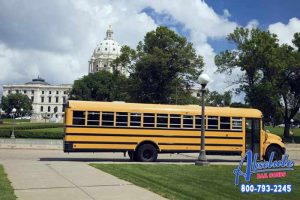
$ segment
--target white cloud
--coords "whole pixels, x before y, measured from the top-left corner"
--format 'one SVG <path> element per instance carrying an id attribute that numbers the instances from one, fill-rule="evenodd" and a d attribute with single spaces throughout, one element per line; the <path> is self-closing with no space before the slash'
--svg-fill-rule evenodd
<path id="1" fill-rule="evenodd" d="M 231 17 L 231 15 L 228 9 L 224 9 L 223 11 L 223 15 L 226 19 L 227 18 Z"/>
<path id="2" fill-rule="evenodd" d="M 269 25 L 269 31 L 278 35 L 279 41 L 281 44 L 285 43 L 293 46 L 292 41 L 294 33 L 299 32 L 300 32 L 300 19 L 296 18 L 291 18 L 288 23 L 286 25 L 280 22 L 279 22 Z"/>
<path id="3" fill-rule="evenodd" d="M 221 92 L 228 86 L 225 75 L 213 73 L 217 69 L 214 63 L 215 51 L 208 43 L 208 39 L 223 39 L 229 33 L 233 31 L 237 24 L 229 20 L 230 14 L 229 10 L 225 9 L 223 15 L 219 15 L 203 1 L 189 1 L 179 0 L 171 3 L 167 0 L 153 1 L 140 1 L 78 0 L 74 1 L 68 0 L 63 1 L 57 0 L 47 1 L 29 0 L 25 2 L 5 1 L 0 2 L 0 72 L 0 88 L 5 83 L 21 83 L 29 81 L 39 75 L 51 83 L 72 83 L 76 79 L 87 74 L 88 62 L 93 51 L 97 44 L 104 39 L 108 25 L 112 25 L 114 33 L 114 39 L 122 45 L 126 44 L 135 49 L 138 42 L 142 40 L 146 32 L 154 29 L 157 25 L 152 18 L 142 11 L 144 8 L 151 7 L 158 13 L 168 14 L 176 22 L 183 24 L 183 29 L 189 32 L 191 41 L 199 54 L 203 55 L 206 65 L 205 70 L 212 77 L 214 82 L 209 86 L 211 90 L 217 90 Z"/>
<path id="4" fill-rule="evenodd" d="M 223 16 L 216 14 L 214 10 L 210 7 L 203 1 L 189 1 L 189 2 L 182 0 L 176 1 L 176 3 L 170 4 L 170 1 L 164 0 L 158 1 L 160 2 L 151 1 L 150 5 L 156 12 L 169 15 L 175 20 L 184 25 L 184 29 L 189 30 L 190 35 L 190 39 L 196 49 L 197 53 L 204 57 L 205 67 L 204 72 L 208 74 L 212 79 L 211 83 L 208 86 L 210 90 L 216 90 L 219 92 L 223 93 L 224 89 L 228 90 L 228 84 L 229 84 L 226 80 L 226 76 L 215 72 L 217 68 L 214 62 L 214 58 L 216 54 L 214 50 L 208 42 L 208 39 L 217 39 L 224 38 L 237 27 L 237 24 L 228 20 L 228 17 L 230 17 L 230 13 L 226 8 L 224 11 Z"/>
<path id="5" fill-rule="evenodd" d="M 250 29 L 257 28 L 259 25 L 259 21 L 255 19 L 251 19 L 253 20 L 250 20 L 246 26 L 246 28 Z"/>

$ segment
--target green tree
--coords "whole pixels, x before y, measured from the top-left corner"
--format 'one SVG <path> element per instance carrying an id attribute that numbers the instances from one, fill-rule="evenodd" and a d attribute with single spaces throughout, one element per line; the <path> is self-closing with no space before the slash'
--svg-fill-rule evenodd
<path id="1" fill-rule="evenodd" d="M 159 27 L 155 30 L 147 33 L 143 41 L 138 44 L 136 50 L 133 50 L 127 47 L 123 49 L 122 53 L 118 62 L 122 63 L 122 65 L 127 66 L 131 69 L 130 82 L 130 89 L 129 89 L 131 100 L 135 102 L 154 103 L 168 103 L 172 104 L 179 103 L 184 103 L 193 101 L 190 90 L 193 83 L 198 77 L 202 70 L 204 64 L 202 57 L 197 55 L 191 43 L 187 42 L 186 38 L 180 36 L 173 31 L 165 27 Z"/>
<path id="2" fill-rule="evenodd" d="M 127 78 L 123 75 L 116 71 L 112 73 L 105 71 L 99 71 L 99 72 L 87 75 L 80 79 L 75 81 L 72 89 L 70 93 L 70 99 L 77 100 L 103 101 L 128 101 L 128 96 L 127 89 L 128 82 Z"/>
<path id="3" fill-rule="evenodd" d="M 208 92 L 207 97 L 207 105 L 214 106 L 230 106 L 231 102 L 232 96 L 231 92 L 229 91 L 224 92 L 224 94 L 221 94 L 216 91 L 211 91 L 213 92 Z"/>
<path id="4" fill-rule="evenodd" d="M 32 103 L 28 96 L 21 94 L 17 93 L 15 94 L 10 94 L 6 96 L 2 96 L 1 103 L 1 107 L 7 114 L 11 113 L 12 109 L 15 108 L 16 108 L 16 116 L 23 114 L 30 113 L 31 113 L 32 107 Z M 23 112 L 21 112 L 21 109 L 23 109 Z"/>
<path id="5" fill-rule="evenodd" d="M 263 31 L 256 29 L 236 28 L 234 32 L 228 35 L 227 39 L 236 45 L 236 49 L 232 50 L 226 50 L 215 57 L 215 62 L 218 67 L 218 71 L 221 73 L 225 72 L 231 74 L 233 69 L 237 68 L 244 72 L 244 74 L 240 80 L 240 91 L 245 92 L 246 96 L 245 100 L 253 107 L 262 110 L 265 117 L 270 119 L 278 117 L 278 111 L 282 114 L 285 124 L 284 137 L 289 137 L 289 133 L 290 119 L 296 114 L 299 109 L 299 82 L 299 47 L 297 52 L 291 47 L 287 45 L 279 45 L 276 34 L 272 34 L 268 31 Z M 299 34 L 295 34 L 295 38 L 293 41 L 295 46 L 299 45 Z"/>

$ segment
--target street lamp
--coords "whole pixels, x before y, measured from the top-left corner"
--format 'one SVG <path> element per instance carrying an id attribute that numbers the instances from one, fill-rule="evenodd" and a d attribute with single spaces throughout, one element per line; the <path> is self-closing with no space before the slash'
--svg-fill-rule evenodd
<path id="1" fill-rule="evenodd" d="M 290 134 L 292 141 L 292 143 L 295 143 L 294 139 L 293 126 L 294 120 L 292 119 L 290 120 L 291 124 L 291 129 Z"/>
<path id="2" fill-rule="evenodd" d="M 20 109 L 21 113 L 21 120 L 23 116 L 22 117 L 23 112 L 23 108 Z"/>
<path id="3" fill-rule="evenodd" d="M 206 74 L 201 74 L 198 79 L 198 80 L 201 85 L 202 103 L 201 110 L 202 108 L 201 117 L 201 141 L 200 139 L 201 146 L 198 159 L 197 160 L 195 163 L 195 165 L 206 166 L 210 165 L 206 158 L 205 145 L 205 107 L 205 88 L 207 84 L 210 80 L 209 76 Z"/>
<path id="4" fill-rule="evenodd" d="M 13 126 L 11 137 L 11 139 L 15 139 L 14 129 L 15 123 L 15 118 L 16 108 L 13 108 L 11 112 L 12 112 L 13 116 L 13 121 L 12 128 Z"/>

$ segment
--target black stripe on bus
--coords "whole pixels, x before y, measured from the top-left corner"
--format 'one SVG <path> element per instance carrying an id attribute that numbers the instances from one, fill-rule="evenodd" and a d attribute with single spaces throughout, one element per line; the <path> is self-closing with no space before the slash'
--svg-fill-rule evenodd
<path id="1" fill-rule="evenodd" d="M 206 154 L 209 155 L 239 155 L 243 152 L 242 151 L 238 151 L 234 150 L 235 151 L 231 151 L 225 150 L 227 151 L 213 150 L 206 150 Z M 163 150 L 159 153 L 199 153 L 199 150 Z M 192 157 L 191 158 L 192 160 Z"/>
<path id="2" fill-rule="evenodd" d="M 194 146 L 198 146 L 201 144 L 197 143 L 199 144 L 195 143 L 158 143 L 158 145 L 183 145 L 187 146 L 186 145 Z M 241 147 L 244 145 L 240 144 L 210 144 L 212 143 L 208 144 L 206 142 L 205 146 L 234 146 Z"/>
<path id="3" fill-rule="evenodd" d="M 87 134 L 83 133 L 78 134 L 72 133 L 66 133 L 66 136 L 100 136 L 114 136 L 135 137 L 162 137 L 179 138 L 199 138 L 199 140 L 201 136 L 191 136 L 173 135 L 153 135 L 135 134 L 110 134 L 94 133 L 96 134 L 88 133 Z M 216 136 L 205 136 L 205 138 L 214 139 L 243 139 L 243 137 L 234 137 Z"/>
<path id="4" fill-rule="evenodd" d="M 74 144 L 137 144 L 137 142 L 106 142 L 90 141 L 67 141 L 65 142 L 70 142 Z"/>
<path id="5" fill-rule="evenodd" d="M 99 126 L 89 126 L 75 125 L 77 126 L 71 125 L 65 126 L 67 128 L 101 128 L 118 129 L 134 129 L 151 130 L 176 130 L 193 131 L 197 131 L 201 132 L 201 128 L 193 129 L 195 128 L 188 128 L 190 129 L 184 128 L 163 128 L 145 127 L 115 127 L 105 126 L 107 127 Z M 204 130 L 206 131 L 223 132 L 242 132 L 242 130 L 221 130 L 209 129 Z"/>

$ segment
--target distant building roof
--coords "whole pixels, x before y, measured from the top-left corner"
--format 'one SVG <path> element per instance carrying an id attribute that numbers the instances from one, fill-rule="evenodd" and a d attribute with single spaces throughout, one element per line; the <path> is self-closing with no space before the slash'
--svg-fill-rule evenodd
<path id="1" fill-rule="evenodd" d="M 25 83 L 27 85 L 37 85 L 35 84 L 44 85 L 51 85 L 45 81 L 46 80 L 38 76 L 39 77 L 31 80 L 33 81 Z"/>

